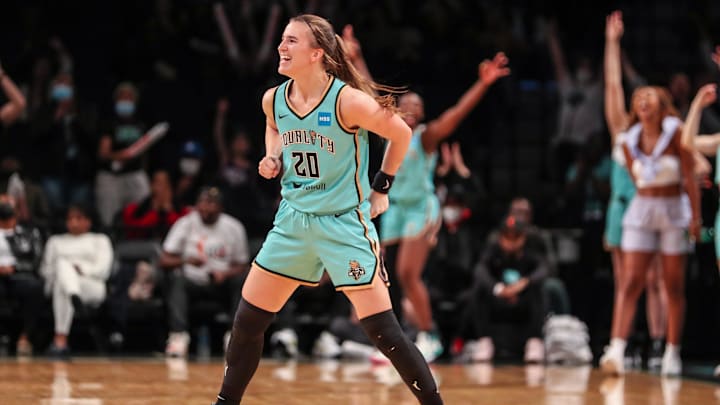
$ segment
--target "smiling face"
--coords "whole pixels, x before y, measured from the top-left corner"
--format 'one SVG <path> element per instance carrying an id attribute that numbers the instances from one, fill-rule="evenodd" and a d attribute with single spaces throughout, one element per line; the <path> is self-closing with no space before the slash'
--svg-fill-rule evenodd
<path id="1" fill-rule="evenodd" d="M 398 108 L 404 121 L 411 129 L 415 129 L 424 118 L 424 106 L 422 98 L 416 93 L 410 92 L 401 96 L 398 101 Z"/>
<path id="2" fill-rule="evenodd" d="M 280 59 L 278 69 L 278 73 L 290 77 L 295 77 L 300 73 L 309 70 L 312 66 L 322 62 L 323 50 L 318 47 L 310 29 L 307 23 L 300 21 L 292 20 L 286 27 L 283 33 L 281 42 L 278 46 L 278 50 Z"/>

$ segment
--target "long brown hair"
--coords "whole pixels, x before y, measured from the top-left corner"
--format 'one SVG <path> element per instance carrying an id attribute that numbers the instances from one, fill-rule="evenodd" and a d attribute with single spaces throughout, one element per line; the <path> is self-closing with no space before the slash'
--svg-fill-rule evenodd
<path id="1" fill-rule="evenodd" d="M 324 50 L 323 61 L 326 71 L 351 86 L 373 96 L 380 105 L 395 111 L 395 95 L 403 93 L 405 89 L 397 87 L 382 85 L 363 77 L 355 68 L 348 58 L 344 42 L 340 36 L 336 34 L 331 24 L 325 19 L 316 15 L 308 14 L 304 14 L 294 17 L 290 20 L 304 23 L 308 26 L 314 39 L 314 45 Z M 381 91 L 385 95 L 378 95 Z"/>
<path id="2" fill-rule="evenodd" d="M 672 97 L 670 93 L 666 88 L 658 86 L 642 86 L 635 90 L 632 95 L 630 105 L 630 110 L 628 118 L 628 128 L 639 122 L 639 118 L 634 108 L 634 99 L 642 92 L 651 89 L 655 91 L 658 95 L 660 106 L 660 116 L 661 114 L 660 123 L 665 117 L 670 116 L 679 117 L 679 113 L 672 103 Z"/>

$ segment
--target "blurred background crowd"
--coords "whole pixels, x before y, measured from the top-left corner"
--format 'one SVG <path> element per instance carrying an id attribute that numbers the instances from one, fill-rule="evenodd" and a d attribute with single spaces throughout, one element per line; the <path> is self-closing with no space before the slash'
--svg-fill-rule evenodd
<path id="1" fill-rule="evenodd" d="M 312 0 L 198 0 L 54 1 L 30 0 L 4 3 L 0 15 L 0 61 L 4 73 L 23 96 L 20 104 L 7 80 L 3 80 L 0 105 L 16 105 L 0 119 L 0 223 L 8 243 L 0 243 L 0 264 L 16 268 L 0 274 L 0 343 L 4 352 L 68 354 L 68 345 L 79 351 L 170 351 L 183 356 L 189 346 L 205 354 L 218 351 L 242 275 L 270 227 L 279 198 L 277 182 L 259 178 L 256 167 L 264 151 L 264 116 L 259 104 L 263 91 L 285 80 L 276 73 L 277 44 L 288 17 L 305 12 L 323 15 L 339 30 L 351 23 L 374 78 L 381 83 L 409 87 L 423 96 L 428 118 L 443 112 L 477 77 L 477 63 L 501 50 L 511 59 L 512 76 L 498 82 L 443 148 L 436 182 L 443 206 L 443 228 L 425 274 L 448 357 L 461 358 L 462 330 L 473 321 L 468 299 L 480 267 L 494 266 L 497 234 L 532 233 L 541 242 L 526 248 L 541 256 L 550 293 L 542 314 L 571 314 L 588 325 L 591 351 L 598 355 L 609 338 L 613 284 L 610 260 L 602 241 L 610 183 L 610 139 L 603 116 L 602 63 L 605 15 L 612 9 L 623 9 L 627 28 L 623 43 L 623 74 L 628 88 L 644 83 L 668 86 L 679 111 L 685 114 L 698 87 L 719 80 L 720 72 L 710 58 L 712 46 L 720 41 L 720 2 L 618 1 L 612 4 L 473 0 L 362 0 L 334 1 Z M 339 341 L 355 341 L 349 311 L 329 289 L 301 290 L 279 320 L 269 348 L 287 354 L 337 355 L 336 349 L 323 347 L 324 330 Z M 710 227 L 705 229 L 687 268 L 688 304 L 684 356 L 720 359 L 720 288 Z M 702 184 L 704 223 L 713 225 L 719 192 L 709 176 Z M 699 133 L 720 133 L 720 104 L 705 110 Z M 147 149 L 130 146 L 153 130 L 163 134 Z M 62 255 L 79 255 L 93 271 L 69 267 Z M 70 234 L 93 236 L 68 247 L 58 248 Z M 524 220 L 522 230 L 500 221 L 507 213 Z M 175 340 L 181 347 L 164 347 L 169 332 L 186 332 Z M 183 260 L 192 248 L 201 251 L 198 262 Z M 644 346 L 648 335 L 638 326 L 637 347 Z M 330 304 L 336 309 L 334 317 L 320 316 Z M 370 167 L 380 164 L 379 146 Z M 185 266 L 184 278 L 172 270 Z"/>

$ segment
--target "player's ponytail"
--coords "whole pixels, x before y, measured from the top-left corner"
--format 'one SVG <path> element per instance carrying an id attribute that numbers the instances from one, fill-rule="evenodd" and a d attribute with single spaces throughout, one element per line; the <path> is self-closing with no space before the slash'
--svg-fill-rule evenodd
<path id="1" fill-rule="evenodd" d="M 305 23 L 309 28 L 318 47 L 324 50 L 324 64 L 327 71 L 347 84 L 364 92 L 374 97 L 383 107 L 395 110 L 395 94 L 403 93 L 405 89 L 382 85 L 365 78 L 357 71 L 348 58 L 344 43 L 341 37 L 335 33 L 331 24 L 323 18 L 312 14 L 302 14 L 291 20 Z M 378 93 L 386 93 L 381 95 Z"/>

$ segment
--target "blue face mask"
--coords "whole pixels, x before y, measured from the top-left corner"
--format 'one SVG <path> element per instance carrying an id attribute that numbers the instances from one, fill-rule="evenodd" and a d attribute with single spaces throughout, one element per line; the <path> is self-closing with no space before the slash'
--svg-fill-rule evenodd
<path id="1" fill-rule="evenodd" d="M 116 102 L 115 106 L 115 110 L 118 116 L 127 117 L 133 115 L 135 108 L 135 103 L 131 101 L 125 100 L 121 100 Z"/>
<path id="2" fill-rule="evenodd" d="M 57 101 L 64 101 L 69 99 L 73 97 L 73 88 L 65 84 L 57 84 L 52 86 L 51 92 L 51 96 L 52 100 Z"/>

